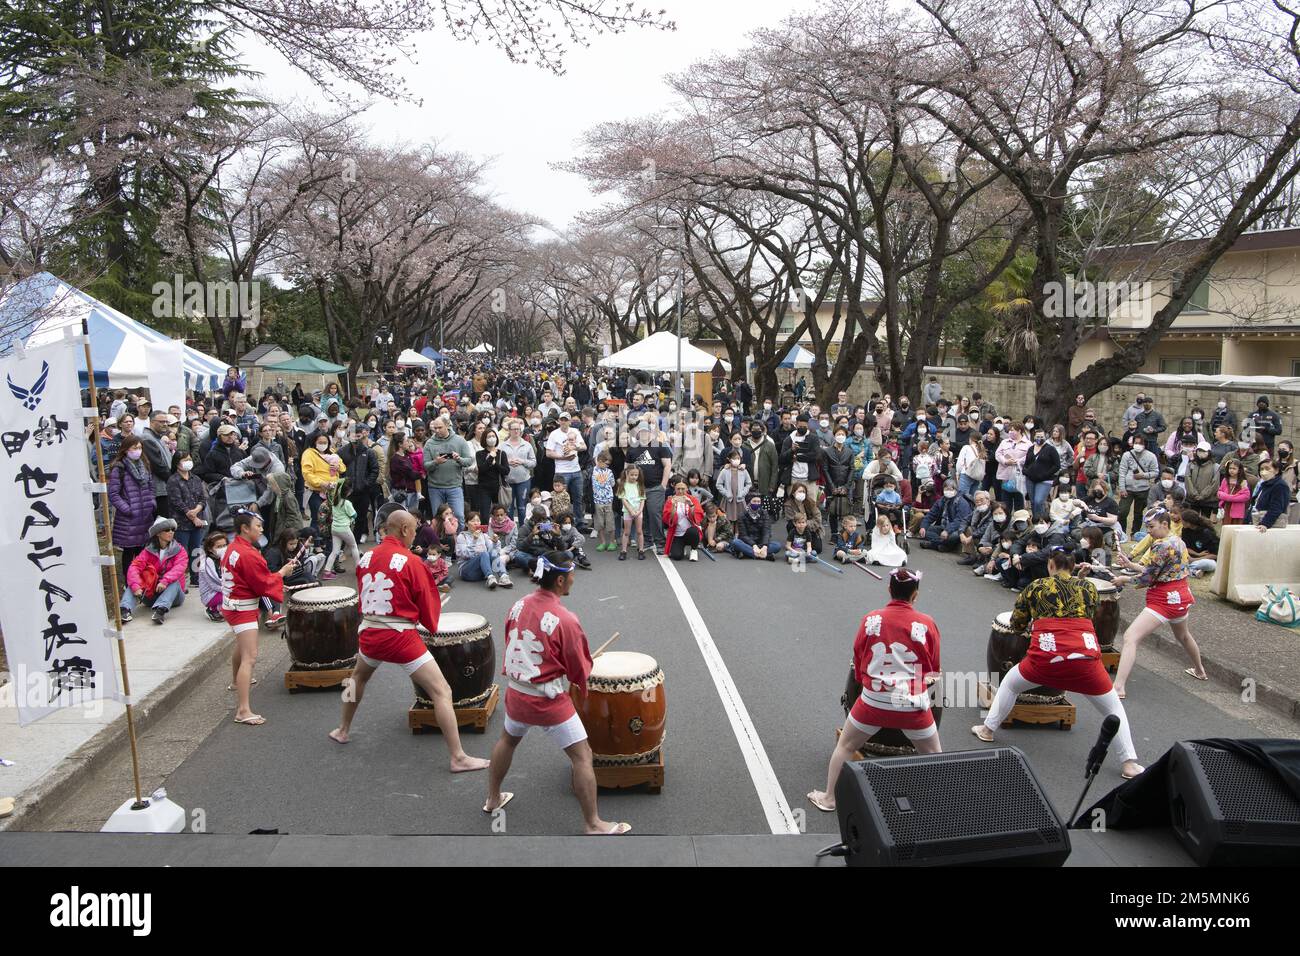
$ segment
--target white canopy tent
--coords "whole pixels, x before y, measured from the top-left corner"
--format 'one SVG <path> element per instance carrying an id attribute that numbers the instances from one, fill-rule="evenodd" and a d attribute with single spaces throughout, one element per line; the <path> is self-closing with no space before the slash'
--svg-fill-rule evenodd
<path id="1" fill-rule="evenodd" d="M 678 368 L 678 337 L 666 330 L 653 334 L 633 345 L 612 354 L 598 362 L 599 367 L 620 368 L 654 372 L 675 372 Z M 683 337 L 680 341 L 680 368 L 683 373 L 711 372 L 718 360 L 716 356 L 693 345 Z"/>
<path id="2" fill-rule="evenodd" d="M 430 368 L 436 366 L 437 362 L 409 348 L 403 350 L 399 355 L 396 364 L 400 367 L 415 367 Z"/>
<path id="3" fill-rule="evenodd" d="M 471 349 L 470 349 L 468 354 L 488 354 L 495 351 L 493 347 L 487 343 L 483 343 Z"/>

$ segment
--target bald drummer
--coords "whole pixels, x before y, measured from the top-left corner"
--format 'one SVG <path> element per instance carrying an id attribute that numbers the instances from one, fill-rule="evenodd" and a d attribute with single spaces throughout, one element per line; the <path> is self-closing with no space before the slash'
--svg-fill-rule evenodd
<path id="1" fill-rule="evenodd" d="M 393 511 L 384 523 L 384 542 L 361 558 L 356 569 L 362 623 L 358 634 L 358 659 L 352 675 L 351 693 L 345 692 L 340 725 L 328 735 L 339 744 L 348 743 L 350 726 L 370 678 L 384 661 L 400 665 L 433 702 L 436 720 L 450 751 L 450 771 L 456 773 L 486 769 L 490 761 L 468 755 L 462 748 L 449 685 L 415 628 L 421 623 L 431 635 L 437 632 L 441 606 L 439 592 L 424 562 L 410 550 L 418 527 L 418 520 L 406 510 Z"/>

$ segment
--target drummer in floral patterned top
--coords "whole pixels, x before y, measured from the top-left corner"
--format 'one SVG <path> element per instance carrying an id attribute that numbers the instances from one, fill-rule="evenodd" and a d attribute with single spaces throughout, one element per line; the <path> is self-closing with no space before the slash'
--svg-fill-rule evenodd
<path id="1" fill-rule="evenodd" d="M 941 749 L 937 726 L 930 708 L 929 679 L 940 673 L 940 632 L 934 619 L 915 608 L 922 572 L 900 567 L 891 574 L 889 584 L 890 602 L 883 608 L 870 612 L 862 620 L 854 642 L 854 669 L 863 689 L 850 710 L 829 763 L 826 790 L 807 793 L 808 800 L 819 809 L 829 813 L 835 810 L 835 787 L 844 763 L 883 727 L 900 729 L 919 753 L 939 753 Z"/>
<path id="2" fill-rule="evenodd" d="M 503 672 L 507 677 L 504 730 L 492 753 L 484 813 L 493 814 L 508 804 L 515 794 L 499 789 L 512 764 L 514 751 L 530 729 L 537 728 L 565 751 L 572 763 L 572 784 L 584 817 L 585 832 L 589 835 L 620 835 L 631 831 L 629 823 L 611 823 L 600 818 L 597 808 L 597 786 L 587 734 L 568 692 L 572 685 L 585 695 L 593 663 L 586 636 L 576 615 L 563 606 L 560 599 L 570 593 L 576 568 L 572 554 L 566 551 L 552 551 L 537 557 L 533 574 L 538 589 L 513 605 L 505 622 L 505 648 Z"/>
<path id="3" fill-rule="evenodd" d="M 1124 699 L 1127 679 L 1134 665 L 1140 641 L 1166 621 L 1188 655 L 1192 665 L 1183 672 L 1199 681 L 1208 680 L 1197 645 L 1188 628 L 1188 616 L 1194 600 L 1188 585 L 1190 566 L 1186 547 L 1181 538 L 1172 533 L 1172 514 L 1158 505 L 1145 515 L 1145 524 L 1153 543 L 1139 564 L 1116 552 L 1117 561 L 1127 569 L 1138 573 L 1117 576 L 1114 580 L 1117 584 L 1134 582 L 1147 589 L 1146 606 L 1125 631 L 1114 688 L 1119 697 Z"/>
<path id="4" fill-rule="evenodd" d="M 454 773 L 486 769 L 488 760 L 467 755 L 461 745 L 450 686 L 415 629 L 420 623 L 432 634 L 437 632 L 441 604 L 438 590 L 425 563 L 410 550 L 419 524 L 411 513 L 397 509 L 388 516 L 383 528 L 385 536 L 381 544 L 361 558 L 356 569 L 361 616 L 357 664 L 344 693 L 340 726 L 328 734 L 337 743 L 348 744 L 350 726 L 371 676 L 384 661 L 399 664 L 433 701 L 436 719 L 450 752 L 450 770 Z"/>

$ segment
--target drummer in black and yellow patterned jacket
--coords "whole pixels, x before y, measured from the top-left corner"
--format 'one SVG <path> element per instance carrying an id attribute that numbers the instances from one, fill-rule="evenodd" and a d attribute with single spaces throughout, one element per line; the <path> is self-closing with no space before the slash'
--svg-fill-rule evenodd
<path id="1" fill-rule="evenodd" d="M 1048 560 L 1049 576 L 1030 583 L 1019 595 L 1011 620 L 1012 629 L 1021 634 L 1032 624 L 1028 650 L 1023 660 L 1010 669 L 1002 680 L 984 723 L 973 726 L 971 732 L 984 741 L 993 742 L 995 732 L 1010 713 L 1020 693 L 1041 684 L 1085 695 L 1104 717 L 1115 713 L 1121 725 L 1110 746 L 1122 763 L 1121 775 L 1129 780 L 1144 770 L 1138 763 L 1125 710 L 1101 661 L 1100 648 L 1092 620 L 1099 600 L 1096 588 L 1089 580 L 1073 576 L 1075 560 L 1073 554 L 1062 547 L 1051 551 Z"/>

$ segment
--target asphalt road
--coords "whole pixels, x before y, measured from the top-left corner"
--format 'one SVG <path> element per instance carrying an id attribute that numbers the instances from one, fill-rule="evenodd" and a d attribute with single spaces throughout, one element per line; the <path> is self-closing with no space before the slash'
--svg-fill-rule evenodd
<path id="1" fill-rule="evenodd" d="M 811 831 L 836 832 L 836 818 L 811 808 L 803 794 L 823 784 L 855 631 L 863 614 L 887 601 L 885 584 L 851 567 L 842 575 L 811 566 L 800 575 L 781 563 L 738 561 L 728 556 L 674 564 L 755 730 L 748 762 L 696 634 L 659 560 L 617 562 L 614 553 L 591 554 L 596 569 L 581 573 L 567 603 L 582 621 L 593 648 L 619 630 L 618 648 L 652 654 L 665 670 L 668 708 L 665 787 L 661 793 L 601 791 L 601 814 L 652 834 L 771 833 L 772 806 L 784 803 L 786 819 Z M 412 686 L 399 668 L 386 667 L 371 681 L 346 747 L 327 739 L 339 716 L 337 692 L 289 694 L 280 681 L 288 660 L 282 641 L 264 631 L 253 706 L 269 720 L 260 728 L 235 725 L 227 671 L 214 676 L 145 743 L 147 779 L 163 779 L 172 799 L 201 816 L 206 831 L 237 834 L 264 827 L 297 834 L 484 834 L 492 825 L 480 810 L 486 786 L 484 774 L 449 775 L 440 734 L 412 735 L 405 724 Z M 1192 682 L 1177 663 L 1150 650 L 1131 681 L 1128 708 L 1140 759 L 1150 763 L 1179 738 L 1300 736 L 1300 728 L 1258 705 L 1243 704 L 1232 689 Z M 914 565 L 926 571 L 919 605 L 940 624 L 944 671 L 983 671 L 991 620 L 1012 605 L 1013 593 L 972 576 L 951 558 L 913 549 Z M 578 833 L 581 820 L 569 787 L 568 759 L 539 735 L 522 743 L 506 786 L 517 794 L 503 823 L 516 836 Z M 1077 724 L 1067 733 L 1052 727 L 1003 728 L 998 741 L 1023 749 L 1059 811 L 1068 813 L 1082 784 L 1082 763 L 1100 725 L 1097 712 L 1079 698 Z M 491 622 L 500 652 L 501 627 L 510 605 L 531 585 L 519 574 L 513 591 L 489 592 L 480 585 L 457 584 L 447 609 L 482 613 Z M 106 768 L 102 793 L 91 786 L 52 828 L 96 828 L 122 798 L 120 783 Z M 982 747 L 968 731 L 981 716 L 974 702 L 945 710 L 940 730 L 945 751 Z M 467 751 L 486 756 L 501 730 L 500 709 L 484 735 L 464 734 Z M 770 764 L 775 786 L 757 785 L 750 766 L 759 750 Z M 1093 793 L 1119 783 L 1118 767 L 1109 761 Z"/>

